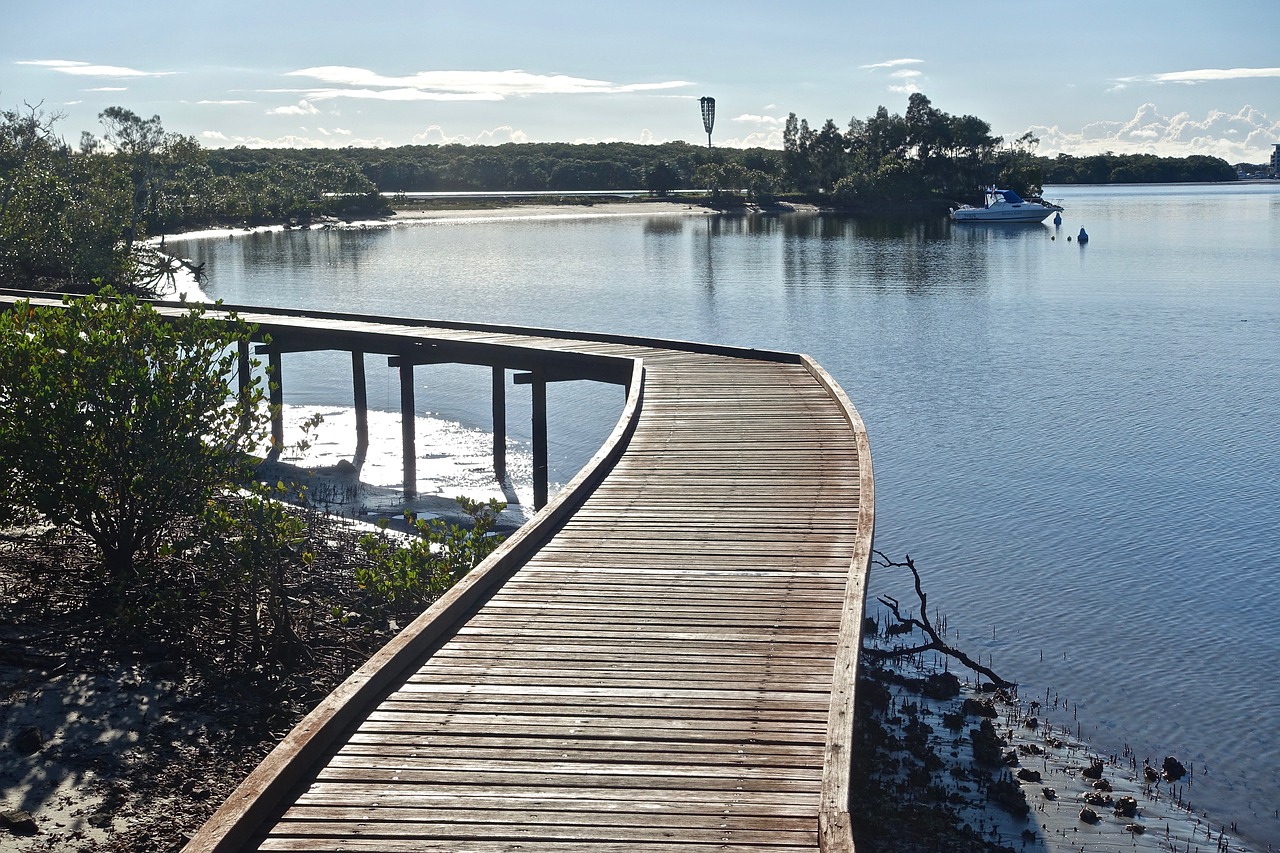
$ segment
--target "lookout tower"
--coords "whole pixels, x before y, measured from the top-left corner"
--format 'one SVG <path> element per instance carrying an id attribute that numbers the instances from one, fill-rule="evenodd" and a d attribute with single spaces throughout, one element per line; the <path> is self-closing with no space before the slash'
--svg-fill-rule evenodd
<path id="1" fill-rule="evenodd" d="M 700 100 L 701 112 L 705 131 L 708 137 L 708 149 L 712 147 L 711 137 L 715 118 L 715 98 L 703 96 Z M 1280 145 L 1276 148 L 1280 151 Z M 1275 157 L 1272 158 L 1274 163 Z"/>

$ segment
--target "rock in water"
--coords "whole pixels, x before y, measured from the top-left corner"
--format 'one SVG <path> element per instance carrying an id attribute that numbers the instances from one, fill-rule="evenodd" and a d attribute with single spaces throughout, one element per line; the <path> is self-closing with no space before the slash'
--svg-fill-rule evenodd
<path id="1" fill-rule="evenodd" d="M 1186 768 L 1175 758 L 1171 756 L 1165 758 L 1162 767 L 1162 775 L 1166 782 L 1176 782 L 1181 779 L 1186 775 Z"/>
<path id="2" fill-rule="evenodd" d="M 1115 804 L 1114 813 L 1119 816 L 1128 817 L 1135 817 L 1137 806 L 1136 798 L 1124 796 L 1118 799 Z"/>

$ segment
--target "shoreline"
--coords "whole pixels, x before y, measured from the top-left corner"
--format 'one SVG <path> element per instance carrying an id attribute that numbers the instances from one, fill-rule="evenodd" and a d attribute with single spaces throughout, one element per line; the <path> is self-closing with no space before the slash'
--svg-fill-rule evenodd
<path id="1" fill-rule="evenodd" d="M 859 683 L 859 712 L 866 730 L 879 721 L 899 743 L 897 772 L 879 775 L 878 783 L 896 788 L 899 799 L 950 809 L 958 836 L 980 836 L 986 850 L 1043 853 L 1130 853 L 1137 850 L 1164 853 L 1265 853 L 1241 838 L 1228 817 L 1196 811 L 1188 801 L 1194 788 L 1195 766 L 1179 782 L 1148 781 L 1135 753 L 1106 755 L 1072 732 L 1072 711 L 1049 695 L 1041 702 L 981 686 L 966 673 L 958 679 L 935 660 L 927 664 L 919 657 L 888 662 L 881 666 L 866 662 Z M 991 765 L 976 762 L 971 733 L 983 719 L 990 719 L 1004 759 Z M 921 757 L 921 732 L 934 752 L 916 770 L 910 770 Z M 1024 797 L 1028 814 L 1021 818 L 1008 806 L 1011 790 L 1013 803 Z M 935 685 L 950 679 L 959 691 L 945 698 Z M 1121 798 L 1133 798 L 1132 814 L 1120 814 Z M 922 784 L 918 774 L 926 767 L 933 772 L 928 785 Z M 875 693 L 881 693 L 881 707 L 872 708 Z M 1087 819 L 1081 811 L 1087 807 L 1095 812 Z"/>
<path id="2" fill-rule="evenodd" d="M 408 204 L 381 218 L 343 220 L 330 217 L 307 225 L 290 225 L 284 224 L 224 226 L 158 235 L 149 239 L 163 246 L 195 239 L 215 239 L 291 231 L 342 230 L 365 230 L 399 225 L 444 222 L 487 222 L 529 219 L 568 219 L 658 216 L 707 216 L 764 214 L 817 213 L 822 209 L 814 205 L 784 203 L 775 208 L 763 209 L 753 204 L 726 210 L 691 202 L 642 199 L 627 201 L 612 200 L 572 202 L 565 201 L 549 202 L 539 199 L 520 201 L 505 199 L 492 206 L 478 205 L 468 198 L 458 206 L 443 204 Z"/>

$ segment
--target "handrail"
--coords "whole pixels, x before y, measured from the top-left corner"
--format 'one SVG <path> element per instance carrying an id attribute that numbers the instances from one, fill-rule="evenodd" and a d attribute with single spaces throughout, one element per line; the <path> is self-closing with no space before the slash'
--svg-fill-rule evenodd
<path id="1" fill-rule="evenodd" d="M 864 423 L 844 391 L 825 370 L 807 355 L 801 355 L 801 363 L 838 403 L 855 436 L 859 465 L 859 514 L 836 650 L 830 708 L 819 803 L 819 850 L 823 853 L 854 853 L 850 799 L 853 750 L 853 730 L 856 708 L 856 685 L 865 611 L 866 583 L 872 554 L 874 531 L 874 484 L 869 441 Z"/>
<path id="2" fill-rule="evenodd" d="M 604 445 L 542 511 L 517 531 L 479 565 L 350 676 L 295 727 L 227 799 L 184 848 L 184 853 L 227 853 L 242 849 L 276 808 L 284 794 L 303 779 L 331 744 L 331 737 L 352 722 L 375 696 L 389 689 L 408 665 L 426 655 L 446 634 L 514 573 L 557 526 L 587 497 L 625 450 L 643 408 L 644 368 L 641 359 L 636 359 L 624 411 Z"/>
<path id="3" fill-rule="evenodd" d="M 227 312 L 251 312 L 259 314 L 278 314 L 290 317 L 312 317 L 320 319 L 357 321 L 419 327 L 435 327 L 454 330 L 485 332 L 624 345 L 648 348 L 656 348 L 794 364 L 799 363 L 799 355 L 790 352 L 640 336 L 499 324 L 401 317 L 397 316 L 263 306 L 252 306 L 223 303 L 198 303 Z M 0 287 L 0 294 L 22 298 L 59 299 L 66 294 L 59 292 L 25 291 L 21 289 Z M 155 305 L 169 307 L 189 306 L 193 304 L 170 300 L 147 300 Z"/>

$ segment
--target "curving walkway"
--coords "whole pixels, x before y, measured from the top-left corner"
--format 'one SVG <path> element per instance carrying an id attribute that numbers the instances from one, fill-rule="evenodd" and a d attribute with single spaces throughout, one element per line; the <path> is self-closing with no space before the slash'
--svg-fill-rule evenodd
<path id="1" fill-rule="evenodd" d="M 804 357 L 670 342 L 554 332 L 240 309 L 283 342 L 293 331 L 320 347 L 407 354 L 407 345 L 445 347 L 447 359 L 537 367 L 545 353 L 571 373 L 574 354 L 628 360 L 631 379 L 624 413 L 604 449 L 554 500 L 489 559 L 356 673 L 281 743 L 189 844 L 187 851 L 591 851 L 595 853 L 686 850 L 853 851 L 847 804 L 854 679 L 873 522 L 872 476 L 865 430 L 846 397 L 821 369 Z"/>

